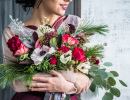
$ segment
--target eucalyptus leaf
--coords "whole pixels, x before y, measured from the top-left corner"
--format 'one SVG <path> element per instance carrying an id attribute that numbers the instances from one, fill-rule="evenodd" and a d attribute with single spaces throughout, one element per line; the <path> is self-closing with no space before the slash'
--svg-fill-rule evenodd
<path id="1" fill-rule="evenodd" d="M 46 57 L 49 58 L 52 56 L 51 54 L 47 54 Z"/>
<path id="2" fill-rule="evenodd" d="M 115 86 L 116 85 L 116 81 L 113 79 L 115 78 L 109 77 L 108 80 L 109 85 L 111 86 Z"/>
<path id="3" fill-rule="evenodd" d="M 115 76 L 113 77 L 118 77 L 120 75 L 115 71 L 109 71 Z"/>
<path id="4" fill-rule="evenodd" d="M 57 31 L 59 33 L 57 34 L 62 34 L 63 36 L 64 28 L 61 26 L 60 26 Z"/>
<path id="5" fill-rule="evenodd" d="M 113 100 L 113 94 L 108 92 L 106 92 L 102 99 L 103 100 Z"/>
<path id="6" fill-rule="evenodd" d="M 105 72 L 106 69 L 104 68 L 102 69 L 100 70 L 103 70 Z"/>
<path id="7" fill-rule="evenodd" d="M 96 85 L 102 85 L 102 81 L 103 81 L 100 75 L 96 75 L 94 78 L 93 83 Z"/>
<path id="8" fill-rule="evenodd" d="M 93 92 L 95 92 L 96 86 L 92 81 L 91 87 L 90 85 L 90 90 Z"/>
<path id="9" fill-rule="evenodd" d="M 108 72 L 106 72 L 108 75 L 108 79 L 110 77 L 114 78 L 114 75 L 112 73 Z"/>
<path id="10" fill-rule="evenodd" d="M 50 43 L 50 45 L 52 48 L 53 46 L 56 51 L 57 49 L 57 48 L 54 44 Z"/>
<path id="11" fill-rule="evenodd" d="M 105 62 L 103 65 L 109 67 L 114 65 L 110 62 Z"/>
<path id="12" fill-rule="evenodd" d="M 100 68 L 93 66 L 92 66 L 89 70 L 91 72 L 96 71 Z"/>
<path id="13" fill-rule="evenodd" d="M 99 91 L 98 86 L 96 86 L 95 90 L 94 94 L 95 92 L 95 96 L 99 95 Z"/>
<path id="14" fill-rule="evenodd" d="M 103 80 L 102 86 L 106 89 L 104 90 L 109 90 L 111 88 L 109 84 L 107 84 L 109 83 L 105 81 L 107 80 Z"/>
<path id="15" fill-rule="evenodd" d="M 120 97 L 120 93 L 121 94 L 119 90 L 119 89 L 113 87 L 113 88 L 110 89 L 110 92 L 117 97 Z"/>
<path id="16" fill-rule="evenodd" d="M 121 80 L 118 81 L 124 86 L 127 87 L 126 83 L 125 83 Z"/>
<path id="17" fill-rule="evenodd" d="M 108 76 L 108 74 L 102 70 L 98 70 L 95 74 L 96 74 L 101 76 L 103 80 L 107 78 Z"/>

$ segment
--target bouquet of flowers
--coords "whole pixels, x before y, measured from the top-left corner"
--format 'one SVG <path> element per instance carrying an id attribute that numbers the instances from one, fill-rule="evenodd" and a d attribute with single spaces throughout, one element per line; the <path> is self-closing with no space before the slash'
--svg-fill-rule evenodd
<path id="1" fill-rule="evenodd" d="M 94 91 L 96 95 L 98 94 L 98 90 L 99 88 L 104 89 L 107 91 L 106 92 L 102 99 L 103 100 L 113 100 L 113 96 L 119 97 L 120 95 L 120 91 L 115 86 L 116 84 L 115 77 L 118 77 L 120 75 L 115 71 L 108 71 L 107 67 L 112 66 L 112 63 L 108 62 L 103 63 L 105 64 L 100 64 L 103 58 L 103 54 L 104 46 L 108 45 L 106 43 L 99 45 L 94 45 L 90 43 L 90 41 L 89 37 L 94 35 L 94 34 L 98 33 L 105 36 L 105 32 L 108 32 L 107 25 L 103 25 L 95 26 L 88 23 L 82 24 L 81 26 L 80 24 L 78 28 L 75 28 L 75 26 L 71 24 L 67 24 L 65 28 L 61 27 L 60 26 L 56 33 L 55 30 L 48 25 L 49 20 L 46 18 L 44 18 L 44 21 L 40 27 L 36 31 L 32 33 L 28 30 L 23 30 L 23 26 L 16 20 L 12 19 L 12 17 L 11 16 L 12 22 L 12 24 L 15 24 L 15 27 L 18 32 L 17 33 L 16 32 L 14 37 L 10 38 L 7 43 L 9 49 L 13 52 L 13 56 L 18 60 L 16 62 L 8 58 L 9 57 L 2 58 L 11 61 L 11 63 L 5 64 L 1 64 L 0 67 L 0 87 L 5 89 L 6 85 L 10 85 L 13 81 L 18 79 L 23 80 L 24 84 L 28 84 L 30 85 L 32 81 L 32 76 L 40 72 L 41 73 L 47 73 L 52 71 L 50 70 L 60 71 L 62 70 L 67 71 L 68 69 L 71 71 L 75 70 L 75 73 L 79 71 L 83 73 L 91 79 L 93 80 L 90 89 L 93 93 Z M 121 80 L 118 81 L 124 86 L 127 87 L 127 85 Z"/>

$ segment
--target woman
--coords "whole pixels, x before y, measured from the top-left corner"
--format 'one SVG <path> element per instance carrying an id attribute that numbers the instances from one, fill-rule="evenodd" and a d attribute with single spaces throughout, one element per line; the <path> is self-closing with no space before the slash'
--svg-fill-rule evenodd
<path id="1" fill-rule="evenodd" d="M 32 83 L 32 87 L 34 87 L 30 90 L 27 90 L 31 92 L 27 92 L 21 91 L 19 89 L 19 86 L 15 84 L 12 85 L 13 89 L 17 92 L 22 92 L 20 93 L 16 93 L 12 99 L 13 100 L 43 100 L 45 96 L 45 92 L 61 92 L 66 93 L 74 91 L 76 86 L 77 90 L 76 94 L 84 92 L 88 89 L 89 85 L 89 78 L 83 74 L 81 73 L 76 73 L 76 81 L 73 86 L 73 83 L 68 81 L 59 73 L 55 71 L 52 72 L 54 73 L 49 73 L 54 76 L 52 77 L 47 77 L 49 78 L 43 77 L 39 77 L 37 76 L 33 77 L 33 81 L 37 81 L 37 83 Z M 31 7 L 35 8 L 33 10 L 32 16 L 28 20 L 24 22 L 24 27 L 26 27 L 30 29 L 35 30 L 39 27 L 43 18 L 46 17 L 50 20 L 50 26 L 54 28 L 56 32 L 60 25 L 63 25 L 64 27 L 65 23 L 70 22 L 71 24 L 75 24 L 76 28 L 77 27 L 79 18 L 76 16 L 71 15 L 65 16 L 63 16 L 69 4 L 72 0 L 16 0 L 16 3 L 21 4 L 25 11 L 27 11 L 27 8 L 31 8 Z M 7 26 L 9 27 L 5 29 L 3 36 L 3 53 L 13 59 L 11 52 L 9 51 L 6 42 L 7 44 L 8 39 L 12 37 L 14 35 L 11 29 L 11 26 Z M 7 53 L 8 51 L 8 55 Z M 60 79 L 60 83 L 59 81 Z M 7 61 L 6 62 L 7 64 Z"/>

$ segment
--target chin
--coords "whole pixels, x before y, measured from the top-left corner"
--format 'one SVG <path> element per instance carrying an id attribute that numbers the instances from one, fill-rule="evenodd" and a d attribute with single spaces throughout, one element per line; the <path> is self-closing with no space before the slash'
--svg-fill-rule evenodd
<path id="1" fill-rule="evenodd" d="M 63 16 L 65 13 L 65 11 L 59 11 L 61 12 L 57 12 L 56 15 Z"/>

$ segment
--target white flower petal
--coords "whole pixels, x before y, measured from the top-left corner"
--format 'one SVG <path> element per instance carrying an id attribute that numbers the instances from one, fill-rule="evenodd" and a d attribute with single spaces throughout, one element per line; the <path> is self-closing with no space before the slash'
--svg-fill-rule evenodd
<path id="1" fill-rule="evenodd" d="M 69 51 L 68 52 L 61 55 L 60 57 L 60 61 L 65 64 L 69 61 L 71 61 L 72 57 L 72 51 L 71 50 Z M 70 55 L 68 57 L 64 57 L 67 55 Z"/>
<path id="2" fill-rule="evenodd" d="M 77 69 L 84 73 L 88 74 L 88 72 L 91 67 L 89 63 L 88 61 L 88 63 L 86 62 L 84 63 L 82 63 L 77 66 Z"/>

